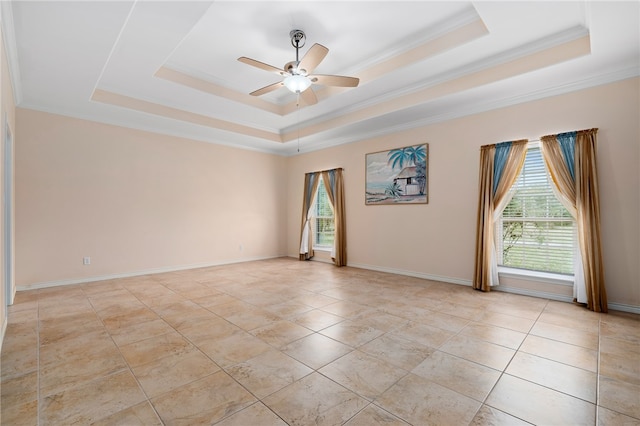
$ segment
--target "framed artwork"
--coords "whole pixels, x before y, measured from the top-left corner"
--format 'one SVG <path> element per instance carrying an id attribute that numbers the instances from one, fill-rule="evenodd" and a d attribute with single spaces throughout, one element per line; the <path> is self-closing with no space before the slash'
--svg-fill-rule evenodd
<path id="1" fill-rule="evenodd" d="M 406 204 L 428 204 L 428 145 L 426 143 L 366 154 L 365 205 Z"/>

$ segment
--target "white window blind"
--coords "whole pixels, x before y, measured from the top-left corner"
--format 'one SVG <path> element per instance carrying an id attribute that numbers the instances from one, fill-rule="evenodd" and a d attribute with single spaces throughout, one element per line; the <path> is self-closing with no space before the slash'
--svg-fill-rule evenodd
<path id="1" fill-rule="evenodd" d="M 334 213 L 327 194 L 323 179 L 320 179 L 315 202 L 314 219 L 314 247 L 323 247 L 325 248 L 332 247 L 334 243 L 335 233 L 335 228 Z"/>
<path id="2" fill-rule="evenodd" d="M 496 225 L 496 239 L 498 251 L 498 265 L 531 270 L 573 275 L 573 259 L 576 248 L 575 221 L 556 197 L 551 187 L 552 183 L 545 166 L 539 145 L 528 149 L 523 170 L 511 189 L 515 191 L 514 196 L 503 212 Z"/>

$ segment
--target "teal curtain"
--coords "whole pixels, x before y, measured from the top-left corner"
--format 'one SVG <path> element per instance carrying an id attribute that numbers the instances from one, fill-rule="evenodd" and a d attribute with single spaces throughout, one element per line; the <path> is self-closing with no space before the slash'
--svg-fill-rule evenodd
<path id="1" fill-rule="evenodd" d="M 569 171 L 572 178 L 575 182 L 575 149 L 577 133 L 578 132 L 575 131 L 563 133 L 556 135 L 557 142 L 559 143 L 566 165 Z"/>
<path id="2" fill-rule="evenodd" d="M 305 183 L 305 195 L 304 193 L 305 201 L 305 205 L 310 207 L 312 198 L 314 194 L 314 188 L 316 187 L 316 183 L 319 177 L 318 173 L 313 172 L 307 174 L 308 178 Z"/>
<path id="3" fill-rule="evenodd" d="M 511 149 L 512 143 L 511 141 L 496 144 L 496 147 L 494 159 L 493 182 L 493 194 L 495 195 L 496 191 L 501 180 L 502 175 Z"/>

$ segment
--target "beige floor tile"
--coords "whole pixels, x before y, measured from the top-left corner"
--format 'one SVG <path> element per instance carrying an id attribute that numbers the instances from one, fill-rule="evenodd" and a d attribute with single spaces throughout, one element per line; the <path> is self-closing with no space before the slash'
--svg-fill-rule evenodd
<path id="1" fill-rule="evenodd" d="M 148 321 L 141 322 L 133 321 L 130 325 L 122 327 L 109 333 L 118 346 L 123 346 L 132 343 L 173 332 L 175 330 L 163 320 L 158 317 L 158 318 Z"/>
<path id="2" fill-rule="evenodd" d="M 567 394 L 595 404 L 596 400 L 597 374 L 592 372 L 554 361 L 525 353 L 519 352 L 514 357 L 506 371 L 509 374 Z"/>
<path id="3" fill-rule="evenodd" d="M 339 425 L 344 423 L 368 404 L 366 400 L 318 373 L 313 373 L 295 382 L 264 399 L 263 403 L 272 410 L 288 424 L 293 425 Z"/>
<path id="4" fill-rule="evenodd" d="M 228 373 L 237 381 L 257 397 L 261 399 L 270 394 L 277 391 L 311 373 L 313 370 L 303 364 L 280 352 L 275 350 L 270 350 L 248 360 L 228 368 Z"/>
<path id="5" fill-rule="evenodd" d="M 625 415 L 608 409 L 603 407 L 598 407 L 598 419 L 597 426 L 608 426 L 612 425 L 627 426 L 640 426 L 640 419 L 630 417 Z"/>
<path id="6" fill-rule="evenodd" d="M 491 368 L 496 370 L 503 371 L 511 360 L 516 351 L 512 349 L 482 340 L 475 339 L 464 335 L 456 335 L 450 339 L 440 347 L 441 351 Z"/>
<path id="7" fill-rule="evenodd" d="M 97 346 L 93 348 L 88 348 L 84 351 L 70 354 L 66 359 L 53 363 L 42 364 L 40 368 L 39 382 L 40 392 L 42 396 L 46 396 L 58 393 L 65 389 L 87 382 L 113 374 L 126 368 L 126 364 L 122 356 L 113 342 L 109 348 L 105 348 Z"/>
<path id="8" fill-rule="evenodd" d="M 485 404 L 530 423 L 544 425 L 590 425 L 595 423 L 595 405 L 585 401 L 510 375 L 504 374 L 490 394 Z"/>
<path id="9" fill-rule="evenodd" d="M 626 340 L 631 342 L 640 343 L 640 316 L 612 311 L 609 314 L 601 318 L 601 326 L 600 330 L 603 337 L 613 337 L 619 339 Z"/>
<path id="10" fill-rule="evenodd" d="M 324 311 L 319 309 L 314 309 L 298 315 L 293 318 L 294 322 L 313 331 L 319 331 L 340 322 L 344 321 L 344 318 Z"/>
<path id="11" fill-rule="evenodd" d="M 393 331 L 406 325 L 410 322 L 407 319 L 378 310 L 373 310 L 362 313 L 352 319 L 357 322 L 385 332 Z"/>
<path id="12" fill-rule="evenodd" d="M 33 302 L 29 302 L 29 307 L 25 304 L 21 305 L 11 305 L 7 307 L 7 314 L 9 321 L 12 325 L 25 322 L 32 322 L 37 323 L 38 319 L 38 305 L 37 300 Z"/>
<path id="13" fill-rule="evenodd" d="M 197 345 L 201 342 L 214 338 L 221 339 L 239 333 L 245 333 L 241 328 L 217 316 L 215 316 L 208 318 L 202 318 L 193 321 L 186 325 L 180 327 L 177 331 L 187 338 L 193 343 Z"/>
<path id="14" fill-rule="evenodd" d="M 39 341 L 40 345 L 54 344 L 59 342 L 77 338 L 89 333 L 104 330 L 104 325 L 95 312 L 86 312 L 69 316 L 61 320 L 42 320 L 39 324 Z"/>
<path id="15" fill-rule="evenodd" d="M 606 318 L 608 316 L 585 309 L 582 305 L 571 303 L 549 300 L 542 313 L 552 313 L 561 316 L 573 319 L 582 319 L 589 320 Z M 562 326 L 562 323 L 558 324 Z"/>
<path id="16" fill-rule="evenodd" d="M 310 306 L 298 301 L 294 300 L 290 300 L 282 301 L 279 296 L 275 296 L 271 295 L 278 298 L 278 303 L 268 306 L 263 306 L 263 310 L 264 309 L 273 314 L 281 318 L 291 319 L 303 313 L 311 311 L 314 308 Z"/>
<path id="17" fill-rule="evenodd" d="M 48 396 L 43 399 L 40 414 L 40 424 L 60 425 L 65 424 L 89 424 L 144 401 L 145 397 L 131 373 L 127 370 L 119 373 L 86 383 L 79 386 L 67 389 L 60 393 Z"/>
<path id="18" fill-rule="evenodd" d="M 19 406 L 33 402 L 37 403 L 38 397 L 38 373 L 35 371 L 24 375 L 4 380 L 3 379 L 0 387 L 1 393 L 1 399 L 0 406 L 2 409 Z"/>
<path id="19" fill-rule="evenodd" d="M 104 328 L 84 333 L 77 333 L 72 337 L 52 343 L 46 345 L 42 345 L 39 350 L 40 364 L 42 366 L 66 362 L 70 359 L 81 358 L 85 357 L 85 354 L 91 354 L 97 357 L 103 351 L 111 351 L 117 348 L 113 341 Z"/>
<path id="20" fill-rule="evenodd" d="M 281 320 L 282 317 L 264 309 L 254 307 L 248 311 L 241 311 L 224 317 L 230 322 L 247 331 L 253 330 L 257 328 L 266 326 Z"/>
<path id="21" fill-rule="evenodd" d="M 194 347 L 184 352 L 167 356 L 133 368 L 133 371 L 143 389 L 149 397 L 154 397 L 196 380 L 212 374 L 220 370 L 219 367 L 200 351 Z"/>
<path id="22" fill-rule="evenodd" d="M 436 349 L 443 345 L 448 339 L 455 335 L 455 333 L 450 331 L 424 324 L 412 322 L 407 325 L 390 333 L 405 339 L 416 342 L 429 347 Z"/>
<path id="23" fill-rule="evenodd" d="M 487 305 L 487 311 L 499 313 L 532 320 L 537 320 L 545 308 L 547 301 L 540 299 L 527 298 L 520 303 L 514 303 L 514 301 L 504 302 L 495 302 Z M 516 299 L 520 300 L 521 298 Z"/>
<path id="24" fill-rule="evenodd" d="M 410 373 L 393 386 L 377 399 L 376 404 L 392 414 L 413 425 L 456 425 L 467 424 L 473 419 L 481 404 L 474 400 L 430 381 L 422 377 Z"/>
<path id="25" fill-rule="evenodd" d="M 321 308 L 323 311 L 331 313 L 340 316 L 344 318 L 350 318 L 361 314 L 367 311 L 371 310 L 371 308 L 367 306 L 357 303 L 350 301 L 345 301 L 341 300 L 341 301 L 326 305 Z"/>
<path id="26" fill-rule="evenodd" d="M 600 368 L 599 373 L 602 375 L 638 385 L 640 385 L 640 343 L 604 337 L 600 341 Z"/>
<path id="27" fill-rule="evenodd" d="M 60 319 L 69 316 L 84 313 L 91 313 L 95 312 L 94 308 L 86 297 L 82 296 L 83 297 L 72 297 L 62 300 L 50 301 L 50 303 L 39 301 L 39 317 L 41 320 L 52 319 Z"/>
<path id="28" fill-rule="evenodd" d="M 163 422 L 168 425 L 210 425 L 254 403 L 256 399 L 222 370 L 211 375 L 173 390 L 156 398 L 152 398 L 151 402 L 156 409 Z"/>
<path id="29" fill-rule="evenodd" d="M 2 380 L 24 375 L 33 371 L 37 371 L 38 367 L 38 339 L 36 333 L 31 333 L 33 335 L 16 337 L 6 337 L 2 345 L 1 360 L 0 360 Z"/>
<path id="30" fill-rule="evenodd" d="M 405 301 L 396 299 L 384 304 L 378 306 L 376 309 L 414 322 L 419 322 L 424 320 L 435 313 L 435 311 L 427 309 L 427 306 L 414 306 L 415 300 Z"/>
<path id="31" fill-rule="evenodd" d="M 516 350 L 518 349 L 526 337 L 526 334 L 501 327 L 485 324 L 472 322 L 463 329 L 460 333 L 460 335 L 467 336 L 484 341 Z"/>
<path id="32" fill-rule="evenodd" d="M 497 370 L 438 351 L 436 351 L 411 371 L 412 373 L 433 382 L 480 402 L 484 401 L 487 396 L 499 378 L 501 373 Z"/>
<path id="33" fill-rule="evenodd" d="M 351 347 L 318 333 L 315 333 L 310 335 L 289 344 L 281 349 L 285 353 L 313 369 L 318 369 L 353 350 Z"/>
<path id="34" fill-rule="evenodd" d="M 257 308 L 255 306 L 240 300 L 239 301 L 237 298 L 229 302 L 208 307 L 208 310 L 224 318 L 227 318 L 231 316 L 236 315 L 243 312 L 249 312 Z"/>
<path id="35" fill-rule="evenodd" d="M 569 344 L 554 340 L 532 335 L 529 335 L 522 344 L 520 351 L 576 367 L 593 372 L 597 372 L 598 364 L 598 351 Z"/>
<path id="36" fill-rule="evenodd" d="M 0 418 L 3 425 L 22 425 L 27 426 L 40 424 L 38 422 L 38 411 L 39 403 L 37 399 L 32 401 L 6 406 L 3 404 L 1 408 Z"/>
<path id="37" fill-rule="evenodd" d="M 212 338 L 208 340 L 204 340 L 198 343 L 198 348 L 202 351 L 221 367 L 226 369 L 236 364 L 247 360 L 267 351 L 272 349 L 272 347 L 258 338 L 244 331 L 220 338 Z"/>
<path id="38" fill-rule="evenodd" d="M 407 374 L 407 371 L 359 351 L 353 351 L 320 369 L 319 372 L 341 385 L 367 399 L 372 400 L 382 393 L 401 378 Z"/>
<path id="39" fill-rule="evenodd" d="M 433 326 L 456 333 L 462 330 L 470 321 L 456 316 L 443 313 L 439 312 L 435 312 L 425 319 L 423 323 L 429 325 Z"/>
<path id="40" fill-rule="evenodd" d="M 531 424 L 526 422 L 487 405 L 483 405 L 478 412 L 472 421 L 469 426 L 483 426 L 487 425 L 498 426 L 526 426 Z"/>
<path id="41" fill-rule="evenodd" d="M 640 385 L 629 383 L 607 377 L 599 376 L 599 385 L 598 404 L 612 410 L 640 420 Z"/>
<path id="42" fill-rule="evenodd" d="M 124 301 L 108 299 L 109 300 L 96 299 L 92 299 L 92 304 L 98 316 L 103 319 L 125 315 L 133 311 L 140 309 L 146 309 L 147 307 L 143 302 L 134 297 L 133 299 Z"/>
<path id="43" fill-rule="evenodd" d="M 538 320 L 544 323 L 552 324 L 577 330 L 585 331 L 589 332 L 598 328 L 600 322 L 600 318 L 598 315 L 594 316 L 589 315 L 589 317 L 577 314 L 569 316 L 565 313 L 561 314 L 554 312 L 543 312 L 540 316 Z M 588 312 L 590 311 L 584 310 L 584 311 Z M 593 312 L 589 313 L 593 315 Z"/>
<path id="44" fill-rule="evenodd" d="M 312 333 L 312 331 L 306 328 L 286 320 L 280 320 L 272 323 L 266 326 L 255 329 L 251 331 L 251 334 L 259 338 L 270 345 L 276 348 L 281 348 L 292 342 L 308 335 Z"/>
<path id="45" fill-rule="evenodd" d="M 0 361 L 3 424 L 66 424 L 70 422 L 109 424 L 208 424 L 221 421 L 225 424 L 316 424 L 403 424 L 520 424 L 524 420 L 537 424 L 557 423 L 586 424 L 599 424 L 640 424 L 640 315 L 614 311 L 601 315 L 580 306 L 502 292 L 483 293 L 461 286 L 366 270 L 284 258 L 126 278 L 17 293 L 14 305 L 10 306 Z M 492 380 L 483 381 L 483 372 L 507 370 L 484 402 L 467 397 L 486 393 Z M 277 405 L 265 406 L 228 374 L 231 370 L 261 396 L 280 388 L 264 400 Z M 131 383 L 142 400 L 120 403 L 117 394 L 130 392 Z M 430 379 L 409 373 L 394 382 L 394 371 L 415 371 Z M 338 383 L 365 394 L 375 405 Z M 128 384 L 116 378 L 137 374 Z M 591 401 L 600 401 L 597 412 Z M 597 372 L 598 388 L 593 385 Z"/>
<path id="46" fill-rule="evenodd" d="M 251 425 L 268 426 L 286 426 L 286 423 L 263 404 L 258 402 L 228 417 L 216 424 L 216 426 L 247 426 Z"/>
<path id="47" fill-rule="evenodd" d="M 438 311 L 446 313 L 460 318 L 467 319 L 473 321 L 477 321 L 481 317 L 484 312 L 484 308 L 474 307 L 463 305 L 448 301 L 444 301 L 438 308 Z"/>
<path id="48" fill-rule="evenodd" d="M 489 311 L 485 311 L 483 315 L 477 320 L 479 322 L 512 330 L 523 333 L 528 333 L 531 329 L 535 322 L 535 320 Z"/>
<path id="49" fill-rule="evenodd" d="M 345 426 L 376 426 L 380 425 L 389 426 L 405 426 L 409 424 L 373 404 L 371 404 L 361 411 L 345 424 Z"/>
<path id="50" fill-rule="evenodd" d="M 596 350 L 598 349 L 598 335 L 597 330 L 593 331 L 586 331 L 571 329 L 571 328 L 543 322 L 537 322 L 531 330 L 530 334 L 554 340 Z"/>
<path id="51" fill-rule="evenodd" d="M 92 423 L 92 426 L 163 426 L 162 422 L 149 402 L 145 401 L 132 407 L 123 410 Z"/>
<path id="52" fill-rule="evenodd" d="M 405 339 L 399 336 L 392 334 L 385 334 L 360 347 L 359 350 L 405 370 L 409 371 L 419 364 L 432 353 L 434 349 L 420 343 Z"/>
<path id="53" fill-rule="evenodd" d="M 229 295 L 219 292 L 212 290 L 215 294 L 197 298 L 191 300 L 204 308 L 210 309 L 214 307 L 220 305 L 232 302 L 237 302 L 237 299 Z"/>
<path id="54" fill-rule="evenodd" d="M 126 345 L 120 347 L 123 356 L 131 367 L 136 367 L 167 356 L 183 353 L 191 349 L 193 345 L 177 332 L 173 332 L 153 337 Z"/>
<path id="55" fill-rule="evenodd" d="M 128 327 L 134 322 L 144 322 L 159 319 L 159 316 L 152 310 L 142 305 L 140 308 L 129 310 L 118 315 L 114 315 L 106 317 L 102 317 L 102 321 L 107 330 L 111 333 L 117 332 L 119 329 Z"/>
<path id="56" fill-rule="evenodd" d="M 214 318 L 217 316 L 208 310 L 204 308 L 199 307 L 192 312 L 188 314 L 179 314 L 167 315 L 162 318 L 171 326 L 177 330 L 180 330 L 186 327 L 188 327 L 193 323 Z"/>
<path id="57" fill-rule="evenodd" d="M 384 334 L 384 331 L 350 320 L 347 320 L 320 331 L 320 333 L 355 348 L 360 346 Z"/>
<path id="58" fill-rule="evenodd" d="M 315 308 L 321 308 L 334 303 L 338 301 L 337 299 L 319 294 L 308 292 L 310 293 L 298 296 L 295 300 L 302 303 Z"/>

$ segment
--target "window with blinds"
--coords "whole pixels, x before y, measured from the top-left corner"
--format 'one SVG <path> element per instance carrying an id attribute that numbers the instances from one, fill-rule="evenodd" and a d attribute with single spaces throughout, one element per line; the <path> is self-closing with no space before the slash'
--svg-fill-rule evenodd
<path id="1" fill-rule="evenodd" d="M 515 193 L 496 225 L 496 237 L 499 265 L 530 270 L 573 275 L 573 259 L 576 248 L 575 221 L 567 210 L 556 197 L 551 187 L 552 184 L 544 163 L 539 145 L 529 147 L 522 171 L 512 189 Z"/>
<path id="2" fill-rule="evenodd" d="M 321 178 L 318 186 L 317 195 L 315 200 L 314 217 L 314 248 L 328 248 L 333 247 L 335 234 L 335 228 L 334 213 L 327 194 L 323 179 Z"/>

